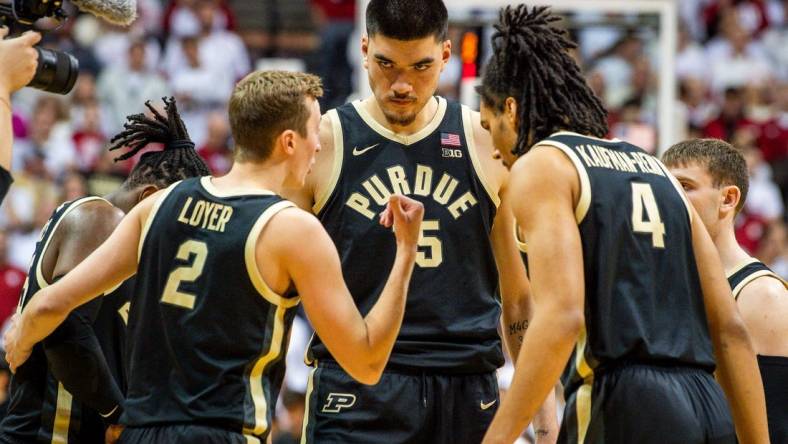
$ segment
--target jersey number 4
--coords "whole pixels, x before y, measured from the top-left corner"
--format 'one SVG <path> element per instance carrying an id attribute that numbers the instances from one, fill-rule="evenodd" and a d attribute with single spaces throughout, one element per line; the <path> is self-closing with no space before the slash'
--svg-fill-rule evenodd
<path id="1" fill-rule="evenodd" d="M 632 183 L 632 223 L 633 231 L 637 233 L 650 233 L 652 236 L 652 245 L 656 248 L 664 248 L 665 227 L 660 217 L 658 208 L 651 185 L 647 183 L 639 183 Z M 644 220 L 644 209 L 648 220 Z"/>
<path id="2" fill-rule="evenodd" d="M 182 266 L 175 268 L 170 274 L 168 278 L 162 295 L 161 302 L 193 310 L 195 302 L 195 295 L 180 291 L 179 287 L 182 282 L 193 282 L 202 274 L 208 252 L 208 248 L 206 243 L 194 240 L 187 240 L 180 245 L 176 255 L 177 259 L 187 261 L 193 254 L 194 258 L 190 265 Z"/>

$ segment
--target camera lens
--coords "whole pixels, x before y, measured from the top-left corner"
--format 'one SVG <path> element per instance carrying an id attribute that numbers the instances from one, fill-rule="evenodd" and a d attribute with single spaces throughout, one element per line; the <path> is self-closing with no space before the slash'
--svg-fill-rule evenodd
<path id="1" fill-rule="evenodd" d="M 38 65 L 33 79 L 28 86 L 50 92 L 64 95 L 71 91 L 74 85 L 78 75 L 79 65 L 75 57 L 67 53 L 38 47 L 35 47 L 39 54 Z"/>

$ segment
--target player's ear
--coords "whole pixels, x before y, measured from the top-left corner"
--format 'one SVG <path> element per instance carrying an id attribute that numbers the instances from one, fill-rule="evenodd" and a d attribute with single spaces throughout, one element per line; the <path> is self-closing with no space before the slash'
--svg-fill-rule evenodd
<path id="1" fill-rule="evenodd" d="M 506 116 L 507 122 L 510 124 L 511 128 L 516 129 L 518 108 L 517 102 L 515 98 L 511 97 L 507 97 L 505 101 L 504 108 L 504 112 Z"/>
<path id="2" fill-rule="evenodd" d="M 286 129 L 288 130 L 283 131 L 277 139 L 279 147 L 281 147 L 284 153 L 288 156 L 292 156 L 295 152 L 295 148 L 296 140 L 295 141 L 296 132 L 290 129 Z"/>
<path id="3" fill-rule="evenodd" d="M 138 197 L 137 201 L 139 202 L 158 191 L 160 189 L 156 186 L 151 184 L 147 184 L 149 185 L 145 185 L 139 190 L 138 191 Z"/>
<path id="4" fill-rule="evenodd" d="M 369 38 L 366 34 L 362 36 L 361 43 L 362 58 L 363 62 L 363 67 L 368 70 L 368 56 L 369 42 Z"/>
<path id="5" fill-rule="evenodd" d="M 735 212 L 738 205 L 741 199 L 741 192 L 737 186 L 732 185 L 722 187 L 721 192 L 721 206 L 720 210 L 726 212 Z"/>
<path id="6" fill-rule="evenodd" d="M 442 55 L 443 65 L 442 69 L 445 68 L 446 64 L 448 64 L 449 60 L 451 56 L 451 51 L 452 47 L 451 40 L 446 39 L 448 40 L 443 41 L 442 44 Z"/>

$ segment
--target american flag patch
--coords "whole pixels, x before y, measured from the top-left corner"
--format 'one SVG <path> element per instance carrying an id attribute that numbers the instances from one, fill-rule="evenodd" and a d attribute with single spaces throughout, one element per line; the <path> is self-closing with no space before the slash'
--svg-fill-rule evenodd
<path id="1" fill-rule="evenodd" d="M 441 133 L 441 145 L 446 146 L 452 146 L 461 147 L 461 142 L 459 134 L 448 133 Z"/>

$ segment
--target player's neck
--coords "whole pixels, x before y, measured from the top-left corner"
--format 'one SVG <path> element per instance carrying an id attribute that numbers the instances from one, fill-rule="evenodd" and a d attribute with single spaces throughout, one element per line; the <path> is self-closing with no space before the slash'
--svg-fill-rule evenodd
<path id="1" fill-rule="evenodd" d="M 279 165 L 264 164 L 251 162 L 239 162 L 235 161 L 229 173 L 221 177 L 212 177 L 211 180 L 213 185 L 222 190 L 238 189 L 259 190 L 269 190 L 279 195 L 284 187 L 287 171 Z"/>
<path id="2" fill-rule="evenodd" d="M 419 112 L 413 122 L 407 125 L 398 125 L 390 123 L 386 118 L 377 101 L 374 96 L 371 96 L 363 101 L 362 105 L 372 117 L 375 121 L 396 134 L 406 136 L 414 134 L 421 130 L 428 125 L 438 111 L 439 105 L 438 100 L 433 97 L 427 103 Z"/>
<path id="3" fill-rule="evenodd" d="M 732 222 L 723 227 L 714 239 L 715 246 L 716 246 L 721 260 L 726 273 L 734 267 L 751 256 L 737 243 Z"/>

